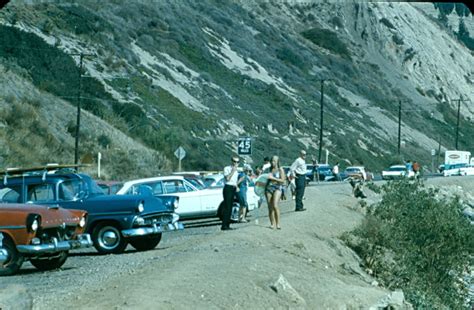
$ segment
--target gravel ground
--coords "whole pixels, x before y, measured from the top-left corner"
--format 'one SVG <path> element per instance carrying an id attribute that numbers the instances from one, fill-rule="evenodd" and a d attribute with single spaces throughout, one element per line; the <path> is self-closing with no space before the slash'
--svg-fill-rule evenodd
<path id="1" fill-rule="evenodd" d="M 267 207 L 263 206 L 259 212 L 259 224 L 255 224 L 256 212 L 251 212 L 250 223 L 233 225 L 237 230 L 221 233 L 219 221 L 212 219 L 185 221 L 185 231 L 165 234 L 157 249 L 145 252 L 136 252 L 131 246 L 121 255 L 99 255 L 92 249 L 72 252 L 65 265 L 59 271 L 39 272 L 27 262 L 18 275 L 2 278 L 0 282 L 0 306 L 1 310 L 14 309 L 61 309 L 65 307 L 76 309 L 142 309 L 166 307 L 171 309 L 268 308 L 323 308 L 330 309 L 353 308 L 367 308 L 377 305 L 386 305 L 392 293 L 377 286 L 377 282 L 360 268 L 358 257 L 339 241 L 340 233 L 353 229 L 363 218 L 357 199 L 351 197 L 349 184 L 344 183 L 310 186 L 307 190 L 305 204 L 307 211 L 295 213 L 293 200 L 281 202 L 282 218 L 282 231 L 275 231 L 268 228 Z M 473 188 L 474 178 L 429 179 L 429 183 L 460 189 L 460 183 L 467 189 Z M 376 201 L 378 196 L 368 191 L 368 203 Z"/>

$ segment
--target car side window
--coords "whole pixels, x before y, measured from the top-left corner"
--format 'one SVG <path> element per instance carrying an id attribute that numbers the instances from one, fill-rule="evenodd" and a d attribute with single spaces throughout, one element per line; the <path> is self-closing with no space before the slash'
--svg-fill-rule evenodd
<path id="1" fill-rule="evenodd" d="M 6 203 L 19 203 L 20 197 L 21 187 L 19 186 L 17 187 L 14 186 L 10 187 L 6 187 L 0 190 L 0 201 Z"/>
<path id="2" fill-rule="evenodd" d="M 52 184 L 33 184 L 28 186 L 27 197 L 27 201 L 36 202 L 47 202 L 55 200 L 54 196 L 54 192 Z"/>
<path id="3" fill-rule="evenodd" d="M 168 181 L 163 181 L 163 186 L 167 194 L 171 193 L 186 192 L 186 190 L 182 181 L 180 180 L 166 180 Z"/>
<path id="4" fill-rule="evenodd" d="M 159 195 L 163 194 L 163 189 L 162 182 L 157 182 L 155 183 L 154 183 L 152 187 L 153 191 L 153 195 Z"/>

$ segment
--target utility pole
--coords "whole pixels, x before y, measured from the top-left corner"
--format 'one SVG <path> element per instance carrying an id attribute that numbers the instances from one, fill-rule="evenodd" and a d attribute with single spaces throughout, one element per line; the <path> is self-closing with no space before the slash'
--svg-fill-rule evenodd
<path id="1" fill-rule="evenodd" d="M 323 116 L 324 104 L 323 100 L 324 96 L 324 83 L 325 79 L 321 79 L 320 81 L 321 85 L 321 90 L 320 109 L 320 129 L 319 146 L 318 159 L 318 163 L 321 163 L 322 150 L 323 146 Z"/>
<path id="2" fill-rule="evenodd" d="M 455 144 L 455 149 L 458 150 L 459 131 L 460 115 L 460 110 L 461 102 L 466 101 L 471 101 L 469 100 L 463 100 L 461 95 L 459 99 L 453 99 L 452 101 L 456 102 L 457 100 L 457 120 L 456 127 Z"/>
<path id="3" fill-rule="evenodd" d="M 79 80 L 77 98 L 77 117 L 76 121 L 75 140 L 75 151 L 74 162 L 77 166 L 79 159 L 79 144 L 80 126 L 81 106 L 81 102 L 82 80 L 82 76 L 83 58 L 85 57 L 92 56 L 96 56 L 93 54 L 85 54 L 81 52 L 82 53 L 74 53 L 69 55 L 74 56 L 79 56 L 80 58 L 79 75 Z"/>
<path id="4" fill-rule="evenodd" d="M 401 124 L 402 106 L 402 102 L 400 99 L 399 103 L 398 120 L 398 155 L 400 155 L 401 143 Z"/>

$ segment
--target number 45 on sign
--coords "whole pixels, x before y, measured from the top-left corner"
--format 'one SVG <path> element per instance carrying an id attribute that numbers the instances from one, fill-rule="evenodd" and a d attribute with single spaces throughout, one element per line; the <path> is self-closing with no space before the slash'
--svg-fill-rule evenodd
<path id="1" fill-rule="evenodd" d="M 237 142 L 238 150 L 238 155 L 251 155 L 251 143 L 252 139 L 249 137 L 243 137 L 238 139 L 238 144 Z"/>

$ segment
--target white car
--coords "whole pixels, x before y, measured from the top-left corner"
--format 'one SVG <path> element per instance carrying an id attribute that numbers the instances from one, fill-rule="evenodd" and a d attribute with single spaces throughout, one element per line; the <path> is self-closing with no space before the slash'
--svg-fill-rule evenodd
<path id="1" fill-rule="evenodd" d="M 224 179 L 224 175 L 222 174 L 211 174 L 213 175 L 208 175 L 204 177 L 204 184 L 205 184 L 207 188 L 223 188 L 225 184 Z M 255 187 L 253 183 L 248 187 L 247 192 L 247 198 L 248 210 L 250 211 L 258 207 L 259 196 L 255 193 Z"/>
<path id="2" fill-rule="evenodd" d="M 222 188 L 213 188 L 199 189 L 183 177 L 174 175 L 175 176 L 163 176 L 136 180 L 125 182 L 123 186 L 117 193 L 117 195 L 136 194 L 140 193 L 143 187 L 150 191 L 157 197 L 170 195 L 179 197 L 179 206 L 175 212 L 183 219 L 190 218 L 209 217 L 220 216 L 223 205 L 223 197 Z M 238 220 L 238 211 L 239 205 L 237 201 L 233 205 L 232 220 Z M 256 206 L 258 201 L 252 207 Z M 249 200 L 249 209 L 251 208 Z"/>
<path id="3" fill-rule="evenodd" d="M 365 167 L 361 166 L 350 166 L 345 169 L 344 173 L 346 177 L 354 177 L 361 178 L 365 181 L 367 181 L 372 179 L 371 174 L 367 174 Z"/>
<path id="4" fill-rule="evenodd" d="M 454 176 L 467 175 L 471 175 L 472 173 L 473 168 L 471 168 L 465 163 L 459 163 L 455 164 L 445 164 L 443 172 L 444 177 L 445 176 Z"/>
<path id="5" fill-rule="evenodd" d="M 415 173 L 411 170 L 407 171 L 407 169 L 405 165 L 391 165 L 388 170 L 386 170 L 382 171 L 382 179 L 387 180 L 405 178 L 405 177 L 409 178 L 413 178 L 415 177 Z"/>
<path id="6" fill-rule="evenodd" d="M 199 217 L 216 216 L 220 205 L 223 201 L 222 189 L 207 189 L 199 190 L 191 183 L 181 176 L 163 176 L 129 181 L 124 183 L 123 187 L 117 193 L 117 195 L 137 194 L 141 191 L 140 187 L 145 186 L 152 192 L 154 196 L 164 196 L 171 195 L 179 197 L 179 206 L 176 211 L 180 216 L 180 218 L 188 218 Z"/>
<path id="7" fill-rule="evenodd" d="M 470 175 L 474 175 L 474 165 L 469 165 L 465 167 L 459 169 L 460 171 L 460 175 L 466 176 Z"/>

